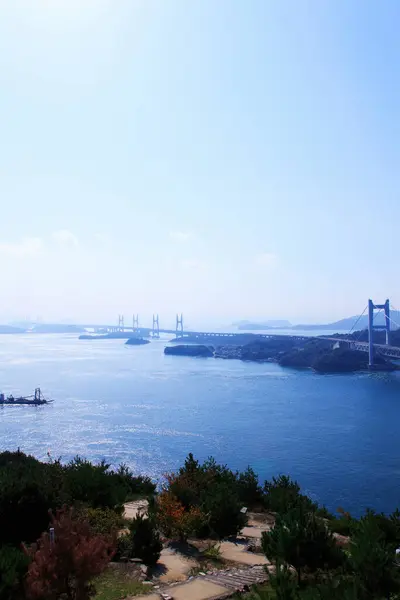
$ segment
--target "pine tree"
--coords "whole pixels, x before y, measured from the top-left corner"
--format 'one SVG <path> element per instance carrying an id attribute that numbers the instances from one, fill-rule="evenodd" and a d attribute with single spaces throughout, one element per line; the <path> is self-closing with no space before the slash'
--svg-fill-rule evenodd
<path id="1" fill-rule="evenodd" d="M 400 578 L 399 569 L 395 562 L 396 543 L 386 542 L 384 531 L 379 527 L 378 521 L 372 513 L 368 513 L 365 517 L 361 518 L 355 527 L 350 546 L 350 565 L 354 573 L 355 579 L 362 591 L 362 597 L 366 599 L 387 598 L 392 594 L 400 591 Z"/>
<path id="2" fill-rule="evenodd" d="M 326 568 L 335 568 L 344 562 L 344 556 L 341 550 L 337 546 L 332 534 L 327 528 L 323 520 L 318 517 L 314 512 L 309 512 L 300 506 L 283 515 L 278 515 L 273 529 L 269 532 L 263 533 L 262 546 L 267 558 L 277 563 L 285 563 L 294 567 L 297 573 L 299 585 L 301 581 L 302 572 L 306 568 L 311 572 Z"/>
<path id="3" fill-rule="evenodd" d="M 148 566 L 155 566 L 161 554 L 162 546 L 159 534 L 156 528 L 153 520 L 142 515 L 138 514 L 132 521 L 129 527 L 132 552 L 133 556 L 140 559 Z"/>

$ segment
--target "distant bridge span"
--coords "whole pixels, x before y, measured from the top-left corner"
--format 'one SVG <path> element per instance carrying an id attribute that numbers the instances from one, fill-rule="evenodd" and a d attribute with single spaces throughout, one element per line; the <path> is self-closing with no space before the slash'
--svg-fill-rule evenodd
<path id="1" fill-rule="evenodd" d="M 109 331 L 131 331 L 137 335 L 159 337 L 160 333 L 175 335 L 175 341 L 196 340 L 204 343 L 216 340 L 228 340 L 258 339 L 284 339 L 288 337 L 297 341 L 307 341 L 315 336 L 279 335 L 271 333 L 260 334 L 256 333 L 210 332 L 184 331 L 183 324 L 183 315 L 176 314 L 176 329 L 160 329 L 159 324 L 159 316 L 153 314 L 153 328 L 139 327 L 139 317 L 134 315 L 132 327 L 125 327 L 123 315 L 119 315 L 118 326 L 83 325 L 83 327 Z M 400 347 L 392 346 L 390 342 L 391 327 L 390 304 L 388 299 L 382 304 L 376 304 L 370 299 L 366 308 L 368 307 L 368 342 L 361 342 L 350 338 L 322 336 L 316 336 L 318 339 L 336 343 L 348 344 L 350 349 L 368 352 L 369 356 L 369 366 L 374 367 L 374 357 L 376 353 L 394 359 L 400 359 Z M 386 344 L 377 344 L 373 342 L 373 330 L 384 330 L 386 334 Z M 374 321 L 374 313 L 376 309 L 384 311 L 385 322 L 384 326 L 376 325 Z M 362 315 L 361 314 L 353 326 L 357 324 Z"/>

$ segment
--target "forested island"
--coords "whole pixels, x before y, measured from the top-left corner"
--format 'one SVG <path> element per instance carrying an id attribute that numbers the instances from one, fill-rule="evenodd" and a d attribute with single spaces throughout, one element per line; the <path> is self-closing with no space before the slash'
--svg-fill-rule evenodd
<path id="1" fill-rule="evenodd" d="M 228 582 L 227 593 L 236 587 L 243 592 L 255 581 L 265 582 L 244 598 L 256 600 L 380 600 L 397 598 L 400 591 L 400 572 L 397 559 L 397 549 L 400 545 L 400 511 L 386 515 L 367 510 L 359 519 L 341 509 L 334 515 L 302 493 L 297 482 L 284 474 L 261 483 L 253 469 L 237 472 L 211 458 L 200 464 L 191 453 L 177 472 L 167 473 L 158 486 L 146 476 L 135 474 L 124 464 L 114 469 L 104 462 L 95 464 L 78 457 L 67 463 L 50 459 L 45 463 L 18 451 L 0 453 L 0 596 L 1 600 L 116 600 L 157 591 L 164 597 L 191 598 L 173 585 L 163 587 L 159 560 L 173 552 L 176 560 L 191 560 L 197 567 L 183 576 L 188 590 L 215 586 L 214 581 Z"/>
<path id="2" fill-rule="evenodd" d="M 337 334 L 337 343 L 315 337 L 300 339 L 290 336 L 272 337 L 268 339 L 255 336 L 250 341 L 240 344 L 215 345 L 207 344 L 188 344 L 166 347 L 165 354 L 196 357 L 210 357 L 226 359 L 237 359 L 249 361 L 263 361 L 276 362 L 284 367 L 305 368 L 310 368 L 317 372 L 326 373 L 352 372 L 368 369 L 368 353 L 349 349 L 347 344 L 340 344 L 341 335 Z M 375 360 L 376 368 L 389 371 L 399 368 L 377 354 Z M 357 332 L 353 335 L 355 340 L 367 338 L 367 332 Z M 400 335 L 397 331 L 392 333 L 394 345 L 400 344 Z M 383 336 L 378 335 L 377 342 L 385 343 Z M 385 332 L 376 332 L 381 335 Z"/>

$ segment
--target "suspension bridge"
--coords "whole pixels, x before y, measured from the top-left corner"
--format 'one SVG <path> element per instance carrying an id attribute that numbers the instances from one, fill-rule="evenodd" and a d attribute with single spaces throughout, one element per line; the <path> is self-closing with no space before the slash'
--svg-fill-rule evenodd
<path id="1" fill-rule="evenodd" d="M 391 318 L 391 306 L 388 298 L 384 304 L 375 304 L 370 298 L 364 310 L 354 323 L 350 331 L 347 335 L 350 336 L 363 316 L 368 310 L 368 341 L 366 342 L 359 340 L 363 332 L 362 329 L 356 338 L 344 337 L 340 338 L 339 343 L 343 343 L 348 345 L 350 349 L 359 351 L 368 352 L 369 357 L 368 364 L 370 368 L 374 368 L 376 355 L 380 355 L 389 358 L 396 359 L 400 359 L 400 347 L 391 344 L 391 335 L 393 329 L 399 329 L 400 325 Z M 385 344 L 374 342 L 374 331 L 385 331 Z M 384 317 L 384 321 L 383 325 L 377 324 L 375 318 L 383 311 Z M 321 338 L 338 342 L 338 338 L 328 337 Z M 375 311 L 379 311 L 376 316 Z"/>
<path id="2" fill-rule="evenodd" d="M 370 299 L 363 311 L 355 321 L 350 331 L 346 334 L 338 336 L 316 336 L 320 339 L 328 341 L 333 344 L 346 345 L 352 350 L 356 350 L 368 353 L 368 364 L 371 369 L 375 364 L 375 357 L 379 355 L 394 359 L 400 359 L 400 347 L 391 344 L 391 335 L 393 330 L 399 329 L 400 325 L 391 318 L 391 306 L 388 299 L 382 304 L 376 304 Z M 139 322 L 139 315 L 133 315 L 132 326 L 126 326 L 123 314 L 118 316 L 118 325 L 111 326 L 85 325 L 98 331 L 117 332 L 131 332 L 135 335 L 149 336 L 155 338 L 159 338 L 161 333 L 175 335 L 175 340 L 190 341 L 201 343 L 208 343 L 228 341 L 232 342 L 255 336 L 259 339 L 283 339 L 289 337 L 285 335 L 280 335 L 272 333 L 253 334 L 249 333 L 193 331 L 184 329 L 183 314 L 176 314 L 175 329 L 160 328 L 159 315 L 153 313 L 152 327 L 140 327 Z M 365 330 L 361 330 L 356 339 L 353 333 L 361 319 L 368 310 L 368 342 L 359 339 Z M 374 338 L 375 331 L 385 331 L 385 343 L 375 343 Z M 312 336 L 296 335 L 289 336 L 297 341 L 307 341 Z M 384 324 L 377 324 L 376 319 L 382 311 L 384 316 Z"/>

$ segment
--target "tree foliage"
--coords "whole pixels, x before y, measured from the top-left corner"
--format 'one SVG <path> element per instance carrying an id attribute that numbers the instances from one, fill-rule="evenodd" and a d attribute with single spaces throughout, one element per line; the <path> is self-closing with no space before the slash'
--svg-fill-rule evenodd
<path id="1" fill-rule="evenodd" d="M 367 600 L 375 598 L 388 598 L 391 594 L 400 592 L 400 578 L 399 567 L 395 563 L 397 543 L 392 538 L 393 531 L 390 527 L 390 519 L 378 517 L 373 513 L 368 513 L 356 523 L 350 545 L 350 565 L 356 581 L 361 591 L 361 597 Z"/>
<path id="2" fill-rule="evenodd" d="M 247 474 L 234 473 L 224 465 L 220 465 L 212 458 L 207 459 L 202 465 L 195 458 L 190 453 L 181 469 L 177 472 L 166 476 L 167 484 L 164 491 L 160 496 L 158 504 L 158 513 L 164 532 L 182 532 L 185 538 L 192 532 L 203 537 L 215 536 L 220 538 L 237 534 L 246 522 L 246 515 L 240 511 L 243 506 L 242 498 L 247 494 L 248 498 L 254 494 L 254 479 L 248 470 Z"/>
<path id="3" fill-rule="evenodd" d="M 142 515 L 138 514 L 132 521 L 129 526 L 130 533 L 129 536 L 131 542 L 132 554 L 133 557 L 140 558 L 147 566 L 154 566 L 157 562 L 160 556 L 162 548 L 161 540 L 155 523 L 153 519 L 147 518 Z"/>
<path id="4" fill-rule="evenodd" d="M 204 515 L 198 507 L 194 506 L 185 507 L 170 491 L 165 490 L 159 496 L 157 500 L 157 521 L 160 528 L 166 537 L 186 541 L 189 536 L 194 535 L 203 528 L 206 520 Z"/>
<path id="5" fill-rule="evenodd" d="M 9 546 L 4 546 L 0 548 L 0 600 L 22 600 L 24 595 L 24 590 L 23 586 L 24 580 L 29 564 L 29 558 L 19 549 Z"/>
<path id="6" fill-rule="evenodd" d="M 320 569 L 334 569 L 344 563 L 344 554 L 336 544 L 332 534 L 327 527 L 324 521 L 313 512 L 306 511 L 301 507 L 297 507 L 282 515 L 278 515 L 272 531 L 262 533 L 262 548 L 267 557 L 276 563 L 292 565 L 296 570 L 299 584 L 304 570 L 312 573 Z"/>
<path id="7" fill-rule="evenodd" d="M 264 485 L 264 504 L 267 509 L 271 511 L 283 514 L 293 509 L 301 506 L 305 510 L 314 510 L 318 507 L 311 501 L 309 497 L 300 493 L 300 488 L 299 484 L 288 476 L 281 475 L 277 477 L 273 477 L 271 481 L 266 481 Z"/>
<path id="8" fill-rule="evenodd" d="M 80 506 L 76 509 L 75 513 L 78 517 L 88 521 L 93 534 L 100 534 L 107 535 L 112 534 L 116 535 L 119 530 L 123 528 L 124 524 L 124 520 L 121 511 L 110 508 L 94 508 L 86 506 Z"/>
<path id="9" fill-rule="evenodd" d="M 72 600 L 87 600 L 93 593 L 92 579 L 104 571 L 112 556 L 115 543 L 113 538 L 100 535 L 93 535 L 88 521 L 74 517 L 72 509 L 64 508 L 51 515 L 51 524 L 54 529 L 54 541 L 47 533 L 43 533 L 37 544 L 37 548 L 25 548 L 26 553 L 31 559 L 26 578 L 26 595 L 28 600 L 57 600 L 64 596 Z"/>
<path id="10" fill-rule="evenodd" d="M 122 464 L 115 472 L 104 461 L 97 465 L 77 457 L 64 466 L 59 459 L 43 463 L 18 451 L 0 453 L 0 545 L 11 544 L 17 546 L 23 541 L 29 543 L 35 541 L 49 526 L 49 509 L 57 510 L 64 505 L 84 505 L 92 508 L 114 510 L 136 494 L 145 495 L 155 493 L 155 485 L 146 477 L 134 477 L 130 470 Z"/>
<path id="11" fill-rule="evenodd" d="M 257 507 L 262 505 L 264 499 L 262 487 L 260 485 L 258 476 L 253 469 L 249 466 L 245 471 L 236 475 L 237 479 L 237 490 L 240 501 L 249 507 Z"/>

